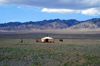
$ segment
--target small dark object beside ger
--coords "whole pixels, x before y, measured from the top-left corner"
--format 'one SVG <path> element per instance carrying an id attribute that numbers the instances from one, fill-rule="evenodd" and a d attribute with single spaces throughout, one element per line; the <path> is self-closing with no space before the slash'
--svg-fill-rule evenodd
<path id="1" fill-rule="evenodd" d="M 63 42 L 63 39 L 59 39 L 60 42 Z"/>
<path id="2" fill-rule="evenodd" d="M 38 38 L 37 40 L 36 38 L 36 42 L 39 42 Z"/>
<path id="3" fill-rule="evenodd" d="M 23 43 L 23 39 L 21 39 L 21 43 Z"/>

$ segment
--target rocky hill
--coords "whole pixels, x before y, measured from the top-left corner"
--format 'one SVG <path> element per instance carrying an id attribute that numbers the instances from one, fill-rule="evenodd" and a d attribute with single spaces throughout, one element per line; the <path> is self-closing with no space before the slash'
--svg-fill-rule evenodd
<path id="1" fill-rule="evenodd" d="M 70 26 L 71 29 L 78 29 L 87 28 L 91 29 L 100 28 L 100 18 L 94 18 L 96 19 L 92 19 L 84 21 L 76 25 Z"/>
<path id="2" fill-rule="evenodd" d="M 76 29 L 89 28 L 89 29 L 100 28 L 100 18 L 93 18 L 95 19 L 91 19 L 84 21 L 78 21 L 74 19 L 66 20 L 55 19 L 53 20 L 46 20 L 34 22 L 33 21 L 21 23 L 22 22 L 12 22 L 1 24 L 0 25 L 0 30 L 27 30 L 38 29 L 42 30 L 53 29 L 65 29 L 69 28 L 72 29 Z"/>

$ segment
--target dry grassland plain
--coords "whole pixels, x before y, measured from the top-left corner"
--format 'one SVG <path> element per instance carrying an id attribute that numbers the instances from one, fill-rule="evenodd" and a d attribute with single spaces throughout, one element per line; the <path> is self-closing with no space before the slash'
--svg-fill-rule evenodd
<path id="1" fill-rule="evenodd" d="M 100 66 L 100 40 L 99 35 L 93 35 L 95 34 L 91 35 L 54 35 L 50 34 L 49 36 L 53 37 L 55 38 L 55 42 L 53 43 L 46 43 L 36 42 L 36 40 L 37 39 L 40 40 L 40 38 L 44 37 L 46 34 L 41 35 L 43 36 L 38 35 L 37 38 L 36 37 L 36 35 L 35 34 L 33 39 L 32 36 L 32 34 L 29 35 L 28 34 L 22 35 L 24 36 L 20 35 L 15 35 L 15 38 L 14 35 L 1 35 L 2 38 L 0 38 L 0 66 Z M 62 42 L 59 41 L 60 38 L 63 38 L 64 41 Z M 23 43 L 19 43 L 21 42 L 21 36 L 23 40 Z M 26 37 L 29 36 L 31 37 Z"/>

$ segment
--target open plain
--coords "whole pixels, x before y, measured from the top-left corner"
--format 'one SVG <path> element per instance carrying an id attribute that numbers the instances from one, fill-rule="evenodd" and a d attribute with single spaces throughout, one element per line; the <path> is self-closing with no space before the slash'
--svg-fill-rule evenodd
<path id="1" fill-rule="evenodd" d="M 99 34 L 87 34 L 81 35 L 67 34 L 50 34 L 48 35 L 56 39 L 54 43 L 46 43 L 36 42 L 36 38 L 37 39 L 40 41 L 41 38 L 46 36 L 48 34 L 33 34 L 22 34 L 24 35 L 16 34 L 17 35 L 11 34 L 7 34 L 3 35 L 4 34 L 1 35 L 0 40 L 0 66 L 100 66 L 100 41 Z M 60 42 L 59 39 L 63 39 L 63 42 Z M 23 43 L 21 43 L 21 38 L 23 39 Z"/>

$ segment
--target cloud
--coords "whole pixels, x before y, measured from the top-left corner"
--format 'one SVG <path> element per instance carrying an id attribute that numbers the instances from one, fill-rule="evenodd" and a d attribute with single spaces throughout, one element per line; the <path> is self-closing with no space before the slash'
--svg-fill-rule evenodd
<path id="1" fill-rule="evenodd" d="M 44 12 L 53 13 L 51 12 L 64 14 L 69 13 L 81 13 L 85 15 L 93 16 L 100 15 L 100 8 L 92 8 L 84 10 L 78 10 L 66 9 L 52 9 L 44 8 L 40 11 Z"/>
<path id="2" fill-rule="evenodd" d="M 43 8 L 42 11 L 43 12 L 50 12 L 65 13 L 80 13 L 81 12 L 83 14 L 87 15 L 91 15 L 100 14 L 99 10 L 100 12 L 100 3 L 99 5 L 100 1 L 100 0 L 0 0 L 0 5 L 21 5 L 30 6 L 38 8 Z"/>
<path id="3" fill-rule="evenodd" d="M 43 7 L 42 12 L 49 12 L 49 13 L 53 12 L 65 14 L 66 13 L 71 13 L 75 12 L 75 10 L 67 9 L 50 9 L 44 8 Z"/>
<path id="4" fill-rule="evenodd" d="M 93 16 L 100 15 L 100 8 L 89 8 L 91 9 L 82 10 L 82 14 Z"/>
<path id="5" fill-rule="evenodd" d="M 47 8 L 60 9 L 86 9 L 91 8 L 100 7 L 100 3 L 99 5 L 100 0 L 0 0 L 0 5 L 25 5 L 30 6 L 43 8 Z"/>
<path id="6" fill-rule="evenodd" d="M 17 8 L 21 8 L 19 5 Z"/>
<path id="7" fill-rule="evenodd" d="M 9 20 L 11 21 L 7 21 L 10 22 L 16 22 L 16 20 Z"/>

